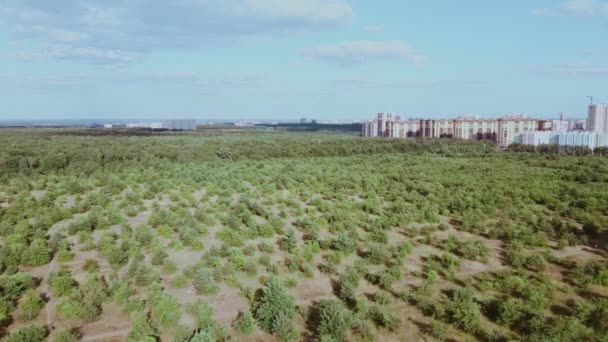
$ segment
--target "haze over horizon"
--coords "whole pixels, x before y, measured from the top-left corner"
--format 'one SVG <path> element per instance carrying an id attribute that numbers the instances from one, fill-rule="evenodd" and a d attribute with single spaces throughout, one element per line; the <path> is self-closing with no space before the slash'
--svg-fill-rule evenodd
<path id="1" fill-rule="evenodd" d="M 273 119 L 296 120 L 303 116 L 319 120 L 364 120 L 381 111 L 417 116 L 444 117 L 472 114 L 489 117 L 510 113 L 524 113 L 539 117 L 555 117 L 562 112 L 569 118 L 584 118 L 589 95 L 594 95 L 596 102 L 608 102 L 606 87 L 608 76 L 608 0 L 534 1 L 515 0 L 506 2 L 465 1 L 458 4 L 435 0 L 419 1 L 382 1 L 383 7 L 366 0 L 182 0 L 178 1 L 82 0 L 37 1 L 33 0 L 0 0 L 0 91 L 3 101 L 0 120 L 139 119 L 195 118 L 200 119 Z"/>

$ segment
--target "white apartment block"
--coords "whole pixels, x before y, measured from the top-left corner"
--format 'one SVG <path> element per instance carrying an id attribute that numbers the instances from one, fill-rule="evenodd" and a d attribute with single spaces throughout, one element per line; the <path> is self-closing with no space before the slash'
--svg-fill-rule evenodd
<path id="1" fill-rule="evenodd" d="M 506 117 L 498 120 L 498 137 L 497 141 L 500 147 L 505 148 L 514 143 L 521 143 L 521 137 L 525 132 L 536 131 L 538 130 L 538 120 L 521 117 Z"/>
<path id="2" fill-rule="evenodd" d="M 592 149 L 599 147 L 608 147 L 608 133 L 584 132 L 563 132 L 541 131 L 535 132 L 527 132 L 521 135 L 521 143 L 525 145 L 537 146 L 546 145 L 553 145 L 579 147 L 586 147 Z"/>
<path id="3" fill-rule="evenodd" d="M 454 121 L 454 137 L 460 139 L 469 139 L 480 140 L 484 139 L 491 140 L 496 140 L 497 137 L 496 134 L 498 130 L 498 120 L 487 120 L 465 119 L 458 119 Z"/>
<path id="4" fill-rule="evenodd" d="M 546 145 L 551 145 L 558 144 L 558 139 L 559 133 L 555 132 L 547 131 L 533 131 L 531 132 L 526 132 L 521 135 L 521 143 L 525 145 L 537 146 Z"/>
<path id="5" fill-rule="evenodd" d="M 587 131 L 592 132 L 604 133 L 608 133 L 608 104 L 598 104 L 589 106 L 588 116 L 587 121 Z"/>

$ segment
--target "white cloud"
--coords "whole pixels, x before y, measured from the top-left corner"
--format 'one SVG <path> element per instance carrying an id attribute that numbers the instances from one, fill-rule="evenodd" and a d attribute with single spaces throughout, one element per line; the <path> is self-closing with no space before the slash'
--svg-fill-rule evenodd
<path id="1" fill-rule="evenodd" d="M 534 10 L 532 14 L 539 15 L 562 15 L 585 16 L 603 16 L 608 18 L 608 2 L 603 0 L 570 0 L 559 3 L 555 8 L 543 8 Z"/>
<path id="2" fill-rule="evenodd" d="M 330 29 L 349 24 L 355 18 L 352 9 L 346 0 L 148 0 L 144 1 L 126 0 L 56 0 L 50 1 L 28 0 L 3 0 L 0 9 L 0 32 L 5 31 L 13 41 L 25 41 L 33 43 L 39 48 L 36 54 L 57 58 L 90 58 L 94 61 L 106 60 L 113 63 L 125 56 L 138 56 L 155 49 L 197 49 L 230 43 L 247 37 L 268 36 L 322 29 Z M 50 51 L 62 50 L 60 53 L 47 53 Z"/>
<path id="3" fill-rule="evenodd" d="M 304 57 L 344 66 L 365 64 L 372 62 L 386 60 L 407 60 L 416 66 L 421 66 L 425 64 L 426 58 L 422 52 L 411 48 L 408 44 L 402 41 L 390 41 L 386 42 L 376 41 L 358 41 L 326 46 L 321 46 L 304 51 L 303 53 Z"/>
<path id="4" fill-rule="evenodd" d="M 31 86 L 36 85 L 40 86 L 59 85 L 97 86 L 100 84 L 140 84 L 157 85 L 176 84 L 204 86 L 219 85 L 243 86 L 258 85 L 262 82 L 267 82 L 271 79 L 265 74 L 249 73 L 221 74 L 203 74 L 190 71 L 159 71 L 157 72 L 132 73 L 96 72 L 47 74 L 43 75 L 33 74 L 11 73 L 0 74 L 0 82 L 4 81 L 10 84 L 14 83 Z"/>
<path id="5" fill-rule="evenodd" d="M 604 77 L 608 76 L 608 67 L 599 66 L 584 62 L 578 62 L 568 64 L 548 66 L 549 65 L 528 65 L 523 67 L 524 71 L 530 74 L 541 76 L 551 76 L 574 77 Z"/>
<path id="6" fill-rule="evenodd" d="M 596 14 L 599 8 L 599 3 L 595 0 L 570 0 L 565 2 L 564 2 L 559 5 L 559 9 L 563 12 L 568 14 L 590 16 Z"/>
<path id="7" fill-rule="evenodd" d="M 364 27 L 364 30 L 370 32 L 379 32 L 384 31 L 385 27 L 385 25 L 381 24 L 378 24 L 374 25 L 368 25 Z"/>
<path id="8" fill-rule="evenodd" d="M 417 80 L 413 79 L 405 80 L 395 80 L 391 81 L 370 79 L 366 77 L 354 77 L 352 78 L 342 78 L 333 80 L 329 85 L 342 89 L 398 89 L 411 88 L 456 89 L 462 89 L 481 88 L 489 86 L 487 82 L 474 79 L 465 78 L 459 79 L 424 80 Z"/>

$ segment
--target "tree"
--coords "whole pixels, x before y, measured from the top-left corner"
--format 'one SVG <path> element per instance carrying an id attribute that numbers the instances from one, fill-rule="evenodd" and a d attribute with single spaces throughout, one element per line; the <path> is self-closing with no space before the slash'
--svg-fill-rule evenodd
<path id="1" fill-rule="evenodd" d="M 76 336 L 70 331 L 66 330 L 62 330 L 54 333 L 53 333 L 52 337 L 52 341 L 55 342 L 77 342 L 78 340 L 77 336 Z"/>
<path id="2" fill-rule="evenodd" d="M 297 241 L 294 230 L 289 230 L 283 238 L 281 239 L 280 244 L 281 249 L 290 253 L 292 253 L 297 247 Z"/>
<path id="3" fill-rule="evenodd" d="M 32 242 L 29 247 L 26 254 L 27 256 L 27 264 L 34 266 L 39 266 L 44 265 L 50 262 L 50 250 L 45 239 L 36 238 Z"/>
<path id="4" fill-rule="evenodd" d="M 48 333 L 46 328 L 38 325 L 31 325 L 19 329 L 3 339 L 2 342 L 44 342 Z"/>
<path id="5" fill-rule="evenodd" d="M 156 337 L 158 334 L 158 330 L 153 324 L 148 314 L 144 311 L 136 312 L 133 318 L 132 327 L 127 337 L 127 341 L 144 341 L 144 340 Z"/>
<path id="6" fill-rule="evenodd" d="M 181 317 L 181 312 L 180 305 L 175 298 L 166 293 L 162 292 L 159 296 L 152 301 L 152 316 L 161 328 L 167 329 L 173 327 L 177 325 Z"/>
<path id="7" fill-rule="evenodd" d="M 190 342 L 215 342 L 217 341 L 213 330 L 209 328 L 198 331 L 189 341 Z"/>
<path id="8" fill-rule="evenodd" d="M 197 329 L 205 329 L 211 327 L 215 325 L 213 308 L 209 305 L 201 300 L 197 300 L 196 302 L 192 303 L 187 306 L 187 312 L 194 317 Z"/>
<path id="9" fill-rule="evenodd" d="M 70 271 L 66 268 L 62 268 L 59 272 L 55 274 L 51 274 L 49 278 L 49 284 L 55 295 L 61 297 L 69 295 L 75 289 L 77 284 L 75 280 L 71 276 Z"/>
<path id="10" fill-rule="evenodd" d="M 478 331 L 481 323 L 481 314 L 479 305 L 475 301 L 472 288 L 468 287 L 463 288 L 459 288 L 455 290 L 451 300 L 446 303 L 445 308 L 446 313 L 449 320 L 451 322 L 456 326 L 468 332 L 474 332 Z"/>
<path id="11" fill-rule="evenodd" d="M 255 326 L 255 322 L 252 315 L 248 310 L 244 312 L 240 312 L 236 319 L 234 320 L 233 325 L 234 329 L 239 332 L 248 335 L 254 332 Z"/>
<path id="12" fill-rule="evenodd" d="M 351 327 L 353 323 L 353 316 L 340 301 L 332 299 L 323 299 L 314 305 L 309 317 L 311 325 L 316 329 L 315 333 L 321 340 L 324 338 L 330 337 L 334 340 L 339 341 L 343 339 L 346 333 Z"/>
<path id="13" fill-rule="evenodd" d="M 216 293 L 220 288 L 215 283 L 212 273 L 205 269 L 199 269 L 194 275 L 193 281 L 193 285 L 198 294 L 205 295 L 212 295 Z"/>
<path id="14" fill-rule="evenodd" d="M 286 342 L 292 341 L 296 339 L 298 335 L 297 331 L 294 327 L 292 319 L 286 312 L 281 312 L 274 316 L 272 323 L 272 332 L 278 337 L 279 341 Z"/>
<path id="15" fill-rule="evenodd" d="M 295 314 L 295 303 L 294 298 L 287 294 L 277 278 L 273 277 L 268 282 L 257 299 L 254 304 L 254 314 L 260 326 L 265 330 L 271 333 L 278 333 L 280 329 L 284 333 L 288 330 L 282 325 L 290 324 Z"/>
<path id="16" fill-rule="evenodd" d="M 19 308 L 24 316 L 27 320 L 31 320 L 35 318 L 43 308 L 45 304 L 40 295 L 37 291 L 33 290 L 27 291 L 19 304 Z"/>

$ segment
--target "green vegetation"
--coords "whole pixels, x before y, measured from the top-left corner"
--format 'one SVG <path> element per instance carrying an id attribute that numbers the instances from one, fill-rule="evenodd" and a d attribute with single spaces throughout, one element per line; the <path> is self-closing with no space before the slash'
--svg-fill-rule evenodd
<path id="1" fill-rule="evenodd" d="M 362 139 L 348 134 L 270 133 L 252 131 L 132 136 L 92 136 L 88 130 L 4 130 L 0 136 L 0 338 L 4 341 L 73 341 L 84 337 L 138 341 L 228 341 L 246 338 L 257 339 L 341 341 L 418 340 L 422 334 L 438 340 L 604 341 L 608 330 L 608 158 L 584 153 L 564 155 L 515 147 L 510 152 L 498 152 L 492 144 L 463 141 L 420 139 Z M 54 329 L 44 329 L 48 319 Z"/>

